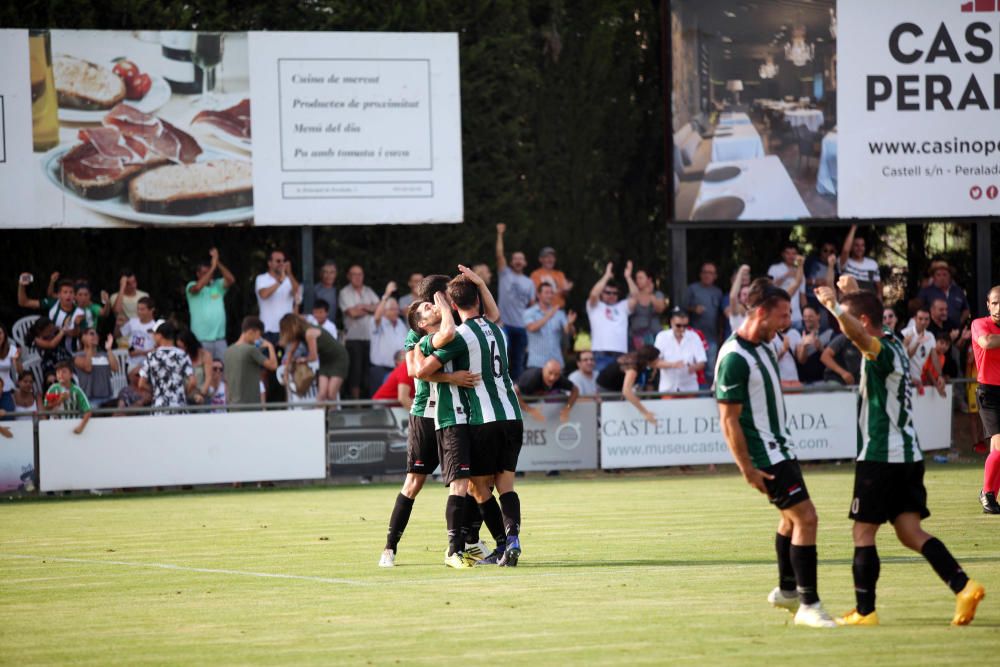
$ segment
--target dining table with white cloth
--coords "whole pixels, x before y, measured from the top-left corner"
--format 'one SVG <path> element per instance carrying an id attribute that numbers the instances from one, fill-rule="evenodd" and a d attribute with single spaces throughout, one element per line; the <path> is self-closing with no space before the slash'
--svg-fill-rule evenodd
<path id="1" fill-rule="evenodd" d="M 799 109 L 795 110 L 784 111 L 784 117 L 792 127 L 803 126 L 807 127 L 810 131 L 815 132 L 821 128 L 824 122 L 824 115 L 822 111 L 818 109 Z"/>
<path id="2" fill-rule="evenodd" d="M 725 112 L 720 114 L 718 124 L 727 126 L 738 125 L 751 125 L 751 120 L 748 114 L 741 112 Z"/>
<path id="3" fill-rule="evenodd" d="M 702 204 L 719 197 L 736 196 L 744 201 L 745 207 L 737 219 L 742 220 L 792 220 L 810 217 L 810 213 L 778 156 L 770 155 L 763 158 L 710 163 L 706 169 L 706 174 L 724 166 L 735 166 L 740 168 L 740 174 L 728 180 L 720 182 L 711 182 L 703 180 L 692 210 L 692 216 Z"/>
<path id="4" fill-rule="evenodd" d="M 821 194 L 837 195 L 837 131 L 833 130 L 825 135 L 822 140 L 817 179 L 817 192 Z"/>
<path id="5" fill-rule="evenodd" d="M 712 142 L 711 161 L 716 162 L 749 159 L 764 157 L 765 151 L 761 137 L 753 125 L 743 125 L 717 126 Z"/>

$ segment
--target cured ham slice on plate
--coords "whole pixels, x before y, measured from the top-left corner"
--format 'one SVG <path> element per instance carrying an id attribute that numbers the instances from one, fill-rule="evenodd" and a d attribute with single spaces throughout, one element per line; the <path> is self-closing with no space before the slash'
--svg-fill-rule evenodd
<path id="1" fill-rule="evenodd" d="M 245 141 L 249 141 L 251 137 L 251 123 L 250 100 L 247 97 L 232 107 L 220 111 L 212 110 L 202 110 L 192 119 L 191 123 L 205 123 L 210 125 L 229 136 Z"/>

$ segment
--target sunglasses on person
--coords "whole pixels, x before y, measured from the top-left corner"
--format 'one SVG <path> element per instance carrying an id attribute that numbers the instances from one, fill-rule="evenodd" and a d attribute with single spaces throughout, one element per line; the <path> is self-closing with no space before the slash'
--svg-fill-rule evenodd
<path id="1" fill-rule="evenodd" d="M 215 372 L 221 372 L 224 370 L 222 365 L 218 366 L 213 366 L 212 369 Z"/>
<path id="2" fill-rule="evenodd" d="M 592 357 L 582 357 L 578 359 L 578 363 L 590 363 L 594 362 L 594 358 Z"/>
<path id="3" fill-rule="evenodd" d="M 609 290 L 610 289 L 606 289 L 601 292 L 605 295 L 617 296 L 618 295 L 618 291 L 613 289 Z"/>

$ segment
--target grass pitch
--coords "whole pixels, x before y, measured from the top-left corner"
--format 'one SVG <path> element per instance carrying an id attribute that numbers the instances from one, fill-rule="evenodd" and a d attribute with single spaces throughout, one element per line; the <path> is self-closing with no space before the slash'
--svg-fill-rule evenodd
<path id="1" fill-rule="evenodd" d="M 11 664 L 372 664 L 376 665 L 513 664 L 982 665 L 994 662 L 1000 644 L 1000 518 L 981 515 L 977 499 L 981 468 L 930 465 L 927 476 L 932 516 L 925 524 L 988 589 L 975 621 L 970 627 L 949 627 L 954 598 L 923 558 L 900 547 L 887 527 L 880 536 L 879 628 L 804 629 L 791 626 L 789 614 L 771 609 L 764 598 L 778 579 L 772 551 L 776 512 L 734 473 L 529 480 L 521 484 L 524 555 L 517 569 L 485 568 L 457 571 L 443 567 L 445 489 L 429 484 L 418 499 L 393 570 L 376 568 L 397 485 L 126 496 L 13 502 L 0 505 L 0 662 Z M 850 525 L 846 518 L 852 482 L 851 465 L 806 468 L 806 479 L 820 515 L 820 593 L 829 611 L 839 614 L 853 607 Z"/>

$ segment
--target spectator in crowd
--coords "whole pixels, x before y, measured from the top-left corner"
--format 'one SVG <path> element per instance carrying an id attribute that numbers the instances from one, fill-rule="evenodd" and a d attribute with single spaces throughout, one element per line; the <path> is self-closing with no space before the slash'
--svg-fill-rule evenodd
<path id="1" fill-rule="evenodd" d="M 621 392 L 623 397 L 633 405 L 648 422 L 656 424 L 656 416 L 643 405 L 637 395 L 636 390 L 643 391 L 651 388 L 652 377 L 658 365 L 659 351 L 654 345 L 646 345 L 638 350 L 621 355 L 599 373 L 597 379 L 598 388 L 603 392 Z"/>
<path id="2" fill-rule="evenodd" d="M 119 392 L 117 399 L 117 407 L 121 410 L 127 408 L 140 408 L 150 405 L 152 401 L 152 395 L 142 383 L 138 373 L 127 375 L 128 384 Z M 113 416 L 123 416 L 127 413 L 121 412 L 116 412 Z"/>
<path id="3" fill-rule="evenodd" d="M 729 328 L 730 332 L 736 332 L 747 318 L 749 310 L 747 303 L 750 287 L 750 266 L 744 263 L 737 270 L 733 277 L 727 303 L 724 308 L 724 313 L 728 319 Z"/>
<path id="4" fill-rule="evenodd" d="M 857 235 L 857 225 L 851 225 L 841 250 L 838 267 L 840 274 L 851 276 L 855 279 L 860 289 L 874 292 L 881 302 L 882 299 L 882 287 L 879 266 L 873 258 L 865 256 L 866 244 L 864 237 Z"/>
<path id="5" fill-rule="evenodd" d="M 820 306 L 819 302 L 813 291 L 818 287 L 827 286 L 836 287 L 836 272 L 838 257 L 837 249 L 834 242 L 828 240 L 821 243 L 818 253 L 810 256 L 806 259 L 804 273 L 806 285 L 806 303 L 819 313 L 821 327 L 824 331 L 829 328 L 830 324 L 828 311 Z"/>
<path id="6" fill-rule="evenodd" d="M 226 349 L 226 315 L 224 299 L 226 293 L 235 282 L 235 278 L 228 268 L 220 261 L 218 250 L 214 247 L 209 250 L 209 257 L 198 262 L 195 271 L 196 280 L 189 282 L 186 287 L 186 297 L 190 315 L 191 331 L 205 349 L 216 359 L 221 359 Z M 216 270 L 221 274 L 221 278 L 214 278 Z"/>
<path id="7" fill-rule="evenodd" d="M 781 254 L 781 262 L 773 264 L 768 268 L 768 275 L 777 287 L 784 289 L 791 296 L 792 318 L 792 326 L 797 329 L 801 328 L 802 320 L 801 307 L 806 305 L 804 271 L 804 263 L 795 243 L 788 241 L 782 245 Z"/>
<path id="8" fill-rule="evenodd" d="M 803 321 L 803 331 L 800 342 L 795 349 L 795 358 L 798 368 L 798 379 L 804 384 L 811 384 L 823 381 L 824 366 L 821 360 L 822 352 L 830 342 L 833 336 L 832 330 L 822 328 L 820 315 L 814 306 L 808 305 L 802 309 Z"/>
<path id="9" fill-rule="evenodd" d="M 796 386 L 801 385 L 796 362 L 798 351 L 801 345 L 802 337 L 798 330 L 790 326 L 787 330 L 776 333 L 771 345 L 778 362 L 779 377 L 783 386 Z"/>
<path id="10" fill-rule="evenodd" d="M 274 345 L 264 337 L 264 324 L 258 317 L 246 316 L 241 323 L 241 335 L 234 344 L 228 347 L 223 359 L 226 372 L 226 405 L 240 405 L 257 404 L 261 402 L 261 370 L 272 372 L 277 371 L 278 363 Z"/>
<path id="11" fill-rule="evenodd" d="M 577 386 L 581 395 L 594 395 L 598 393 L 597 378 L 594 372 L 594 356 L 591 350 L 583 350 L 578 353 L 576 361 L 577 365 L 577 369 L 570 374 L 568 379 Z"/>
<path id="12" fill-rule="evenodd" d="M 488 264 L 484 263 L 478 263 L 472 266 L 472 271 L 481 277 L 486 285 L 490 285 L 492 280 L 492 273 Z"/>
<path id="13" fill-rule="evenodd" d="M 56 382 L 46 390 L 44 398 L 43 411 L 50 413 L 57 411 L 64 413 L 83 412 L 81 422 L 72 430 L 76 434 L 82 434 L 92 415 L 91 406 L 84 392 L 73 381 L 73 363 L 67 360 L 62 360 L 56 366 Z"/>
<path id="14" fill-rule="evenodd" d="M 608 262 L 604 273 L 590 291 L 587 302 L 587 313 L 591 330 L 591 346 L 595 359 L 595 371 L 599 374 L 622 355 L 628 352 L 628 320 L 635 307 L 637 295 L 630 292 L 628 299 L 619 300 L 619 287 L 610 283 L 614 276 L 613 263 Z M 628 283 L 635 284 L 631 279 L 632 261 L 627 261 L 624 274 Z"/>
<path id="15" fill-rule="evenodd" d="M 542 284 L 548 284 L 552 286 L 554 291 L 553 302 L 560 309 L 565 308 L 566 299 L 573 286 L 573 282 L 569 280 L 561 270 L 555 269 L 557 256 L 554 248 L 547 246 L 541 249 L 538 257 L 540 266 L 530 274 L 530 278 L 534 284 L 537 291 Z"/>
<path id="16" fill-rule="evenodd" d="M 162 322 L 154 319 L 155 311 L 155 305 L 151 297 L 145 296 L 138 300 L 136 307 L 137 316 L 132 318 L 120 329 L 119 334 L 128 339 L 130 360 L 129 372 L 137 371 L 147 357 L 155 348 L 154 330 Z"/>
<path id="17" fill-rule="evenodd" d="M 100 349 L 98 333 L 94 327 L 88 327 L 83 330 L 81 340 L 83 349 L 75 354 L 73 361 L 79 385 L 86 395 L 91 403 L 99 407 L 114 399 L 111 383 L 111 374 L 119 371 L 118 359 L 112 354 L 114 343 L 114 336 L 109 333 L 105 342 L 104 349 Z"/>
<path id="18" fill-rule="evenodd" d="M 45 297 L 41 300 L 28 297 L 25 286 L 30 283 L 31 274 L 22 273 L 18 283 L 18 305 L 23 308 L 38 310 L 52 322 L 62 333 L 60 342 L 70 354 L 75 350 L 75 341 L 79 335 L 79 322 L 84 318 L 84 313 L 76 307 L 74 285 L 70 279 L 58 279 L 59 273 L 53 273 L 56 297 Z"/>
<path id="19" fill-rule="evenodd" d="M 886 306 L 883 310 L 882 326 L 888 329 L 895 334 L 898 335 L 900 331 L 898 316 L 893 308 Z"/>
<path id="20" fill-rule="evenodd" d="M 557 360 L 561 368 L 564 363 L 562 349 L 563 336 L 573 336 L 576 314 L 572 311 L 567 313 L 555 304 L 555 290 L 549 282 L 543 282 L 537 289 L 538 302 L 526 310 L 523 317 L 527 334 L 528 348 L 527 367 L 539 368 L 549 359 Z"/>
<path id="21" fill-rule="evenodd" d="M 902 331 L 904 345 L 910 360 L 910 370 L 914 385 L 920 387 L 922 371 L 925 362 L 933 352 L 935 345 L 934 335 L 928 329 L 930 322 L 930 314 L 926 307 L 920 307 L 914 315 L 911 327 Z"/>
<path id="22" fill-rule="evenodd" d="M 10 339 L 6 327 L 0 324 L 0 409 L 10 412 L 14 411 L 13 393 L 16 389 L 14 380 L 23 369 L 21 364 L 20 351 L 16 343 Z"/>
<path id="23" fill-rule="evenodd" d="M 320 327 L 327 331 L 330 335 L 339 340 L 339 333 L 336 325 L 330 317 L 330 305 L 323 299 L 316 299 L 313 304 L 311 314 L 306 317 L 306 321 L 310 324 Z"/>
<path id="24" fill-rule="evenodd" d="M 705 368 L 707 356 L 702 339 L 693 331 L 689 329 L 689 318 L 686 311 L 676 306 L 670 313 L 670 329 L 662 331 L 656 336 L 655 346 L 659 353 L 659 360 L 656 365 L 659 369 L 659 392 L 664 393 L 691 392 L 699 389 L 698 373 Z"/>
<path id="25" fill-rule="evenodd" d="M 89 284 L 85 282 L 77 282 L 74 287 L 76 305 L 79 312 L 75 314 L 81 332 L 88 328 L 97 329 L 101 318 L 108 316 L 111 311 L 110 299 L 106 291 L 102 291 L 100 295 L 102 301 L 100 305 L 92 301 L 92 293 Z"/>
<path id="26" fill-rule="evenodd" d="M 722 290 L 716 284 L 718 273 L 716 265 L 711 262 L 706 262 L 700 267 L 699 282 L 691 283 L 687 288 L 683 304 L 689 315 L 690 326 L 703 334 L 708 345 L 705 373 L 706 381 L 711 384 L 714 372 L 715 359 L 718 353 L 723 296 Z"/>
<path id="27" fill-rule="evenodd" d="M 212 380 L 212 374 L 213 354 L 203 346 L 192 330 L 182 328 L 178 331 L 176 343 L 177 347 L 186 353 L 192 366 L 195 377 L 194 386 L 189 390 L 187 398 L 190 404 L 205 404 L 210 394 L 210 384 Z"/>
<path id="28" fill-rule="evenodd" d="M 936 260 L 931 263 L 928 273 L 931 282 L 920 289 L 918 296 L 926 307 L 930 307 L 934 301 L 940 299 L 945 301 L 947 308 L 947 319 L 957 323 L 965 322 L 970 316 L 970 308 L 965 291 L 959 286 L 953 282 L 954 276 L 954 270 L 947 261 Z"/>
<path id="29" fill-rule="evenodd" d="M 177 329 L 171 322 L 167 321 L 158 324 L 153 334 L 157 346 L 147 357 L 146 363 L 140 370 L 141 385 L 149 389 L 152 394 L 154 407 L 182 407 L 187 405 L 187 397 L 196 387 L 196 379 L 190 358 L 186 352 L 176 347 Z"/>
<path id="30" fill-rule="evenodd" d="M 50 374 L 54 374 L 56 364 L 62 361 L 71 360 L 72 355 L 65 344 L 68 329 L 57 327 L 47 316 L 41 315 L 30 327 L 25 339 L 28 348 L 38 353 L 43 375 L 47 378 Z M 64 320 L 68 325 L 70 320 Z"/>
<path id="31" fill-rule="evenodd" d="M 306 363 L 314 365 L 317 378 L 317 401 L 337 401 L 343 383 L 348 376 L 350 364 L 349 353 L 345 346 L 320 327 L 309 324 L 299 316 L 292 314 L 282 317 L 280 344 L 285 347 L 287 362 L 285 372 L 289 375 L 292 363 Z M 295 351 L 301 345 L 305 345 L 307 353 L 304 359 L 296 359 Z M 289 378 L 285 377 L 285 387 L 289 386 Z"/>
<path id="32" fill-rule="evenodd" d="M 401 312 L 406 312 L 406 310 L 413 301 L 418 299 L 417 294 L 417 290 L 424 277 L 423 273 L 415 272 L 410 274 L 407 284 L 410 291 L 398 299 L 398 305 Z"/>
<path id="33" fill-rule="evenodd" d="M 560 422 L 565 423 L 568 419 L 571 411 L 580 394 L 579 388 L 562 374 L 562 363 L 555 359 L 549 359 L 540 367 L 528 367 L 517 381 L 516 388 L 520 396 L 551 396 L 568 392 L 567 402 L 560 411 Z M 523 405 L 532 417 L 539 421 L 545 421 L 545 417 L 539 409 L 530 404 Z"/>
<path id="34" fill-rule="evenodd" d="M 634 280 L 626 278 L 630 292 L 635 294 L 635 307 L 629 319 L 629 335 L 630 349 L 637 349 L 646 344 L 652 344 L 658 333 L 663 329 L 660 325 L 660 316 L 666 308 L 667 301 L 663 293 L 655 288 L 655 283 L 647 270 L 638 268 L 634 273 Z"/>
<path id="35" fill-rule="evenodd" d="M 337 275 L 337 266 L 335 261 L 331 259 L 326 259 L 320 270 L 320 281 L 313 286 L 313 306 L 319 299 L 327 303 L 329 316 L 333 320 L 338 310 L 338 291 L 335 286 L 335 282 Z"/>
<path id="36" fill-rule="evenodd" d="M 495 250 L 499 279 L 497 302 L 500 310 L 501 319 L 508 341 L 509 375 L 513 378 L 518 378 L 524 369 L 527 349 L 527 332 L 523 318 L 525 311 L 534 301 L 536 297 L 535 285 L 531 278 L 523 273 L 527 264 L 523 251 L 512 251 L 509 264 L 505 258 L 504 244 L 505 224 L 501 223 L 496 226 L 497 232 Z"/>
<path id="37" fill-rule="evenodd" d="M 945 384 L 952 375 L 949 371 L 955 370 L 948 367 L 948 352 L 951 345 L 951 340 L 948 334 L 940 332 L 935 335 L 935 346 L 932 352 L 925 361 L 921 369 L 921 383 L 923 387 L 934 386 L 942 397 L 946 396 Z"/>
<path id="38" fill-rule="evenodd" d="M 355 264 L 348 269 L 347 276 L 350 283 L 340 291 L 339 302 L 344 316 L 345 342 L 350 360 L 349 375 L 347 379 L 348 390 L 351 398 L 356 399 L 369 396 L 368 381 L 370 362 L 371 333 L 373 325 L 373 315 L 380 302 L 379 296 L 369 287 L 364 284 L 364 271 L 360 265 Z"/>
<path id="39" fill-rule="evenodd" d="M 224 361 L 215 358 L 212 362 L 212 370 L 210 379 L 207 384 L 206 390 L 204 396 L 204 403 L 215 406 L 226 406 L 226 387 L 224 371 Z"/>
<path id="40" fill-rule="evenodd" d="M 14 420 L 28 420 L 39 411 L 41 404 L 41 397 L 36 393 L 34 374 L 30 371 L 22 371 L 17 375 L 16 388 L 13 393 L 13 407 L 12 412 L 16 415 Z"/>
<path id="41" fill-rule="evenodd" d="M 398 401 L 408 412 L 412 405 L 415 392 L 414 380 L 408 373 L 405 357 L 405 351 L 401 349 L 395 355 L 396 366 L 386 378 L 382 385 L 373 394 L 372 399 Z"/>
<path id="42" fill-rule="evenodd" d="M 137 279 L 133 271 L 128 268 L 123 268 L 120 275 L 119 290 L 111 295 L 112 311 L 116 313 L 124 313 L 127 318 L 132 319 L 138 317 L 138 301 L 145 297 L 149 297 L 148 293 L 138 289 Z"/>
<path id="43" fill-rule="evenodd" d="M 948 334 L 954 342 L 960 334 L 959 323 L 948 318 L 948 311 L 947 302 L 943 299 L 937 298 L 932 301 L 929 306 L 930 324 L 929 322 L 928 329 L 933 336 L 942 332 Z"/>
<path id="44" fill-rule="evenodd" d="M 409 328 L 400 316 L 400 308 L 396 299 L 390 295 L 396 291 L 396 282 L 389 281 L 373 315 L 370 334 L 371 338 L 369 386 L 374 390 L 381 386 L 387 376 L 395 366 L 394 360 L 397 353 L 403 348 Z"/>
<path id="45" fill-rule="evenodd" d="M 277 344 L 279 336 L 279 323 L 284 315 L 295 312 L 299 296 L 300 285 L 294 276 L 291 263 L 282 250 L 275 249 L 269 253 L 266 272 L 258 275 L 255 280 L 255 293 L 257 297 L 260 319 L 264 326 L 263 337 L 273 344 Z"/>
<path id="46" fill-rule="evenodd" d="M 826 368 L 824 372 L 824 381 L 835 382 L 845 385 L 855 385 L 860 377 L 861 357 L 860 353 L 845 335 L 839 333 L 821 353 L 821 361 Z"/>

